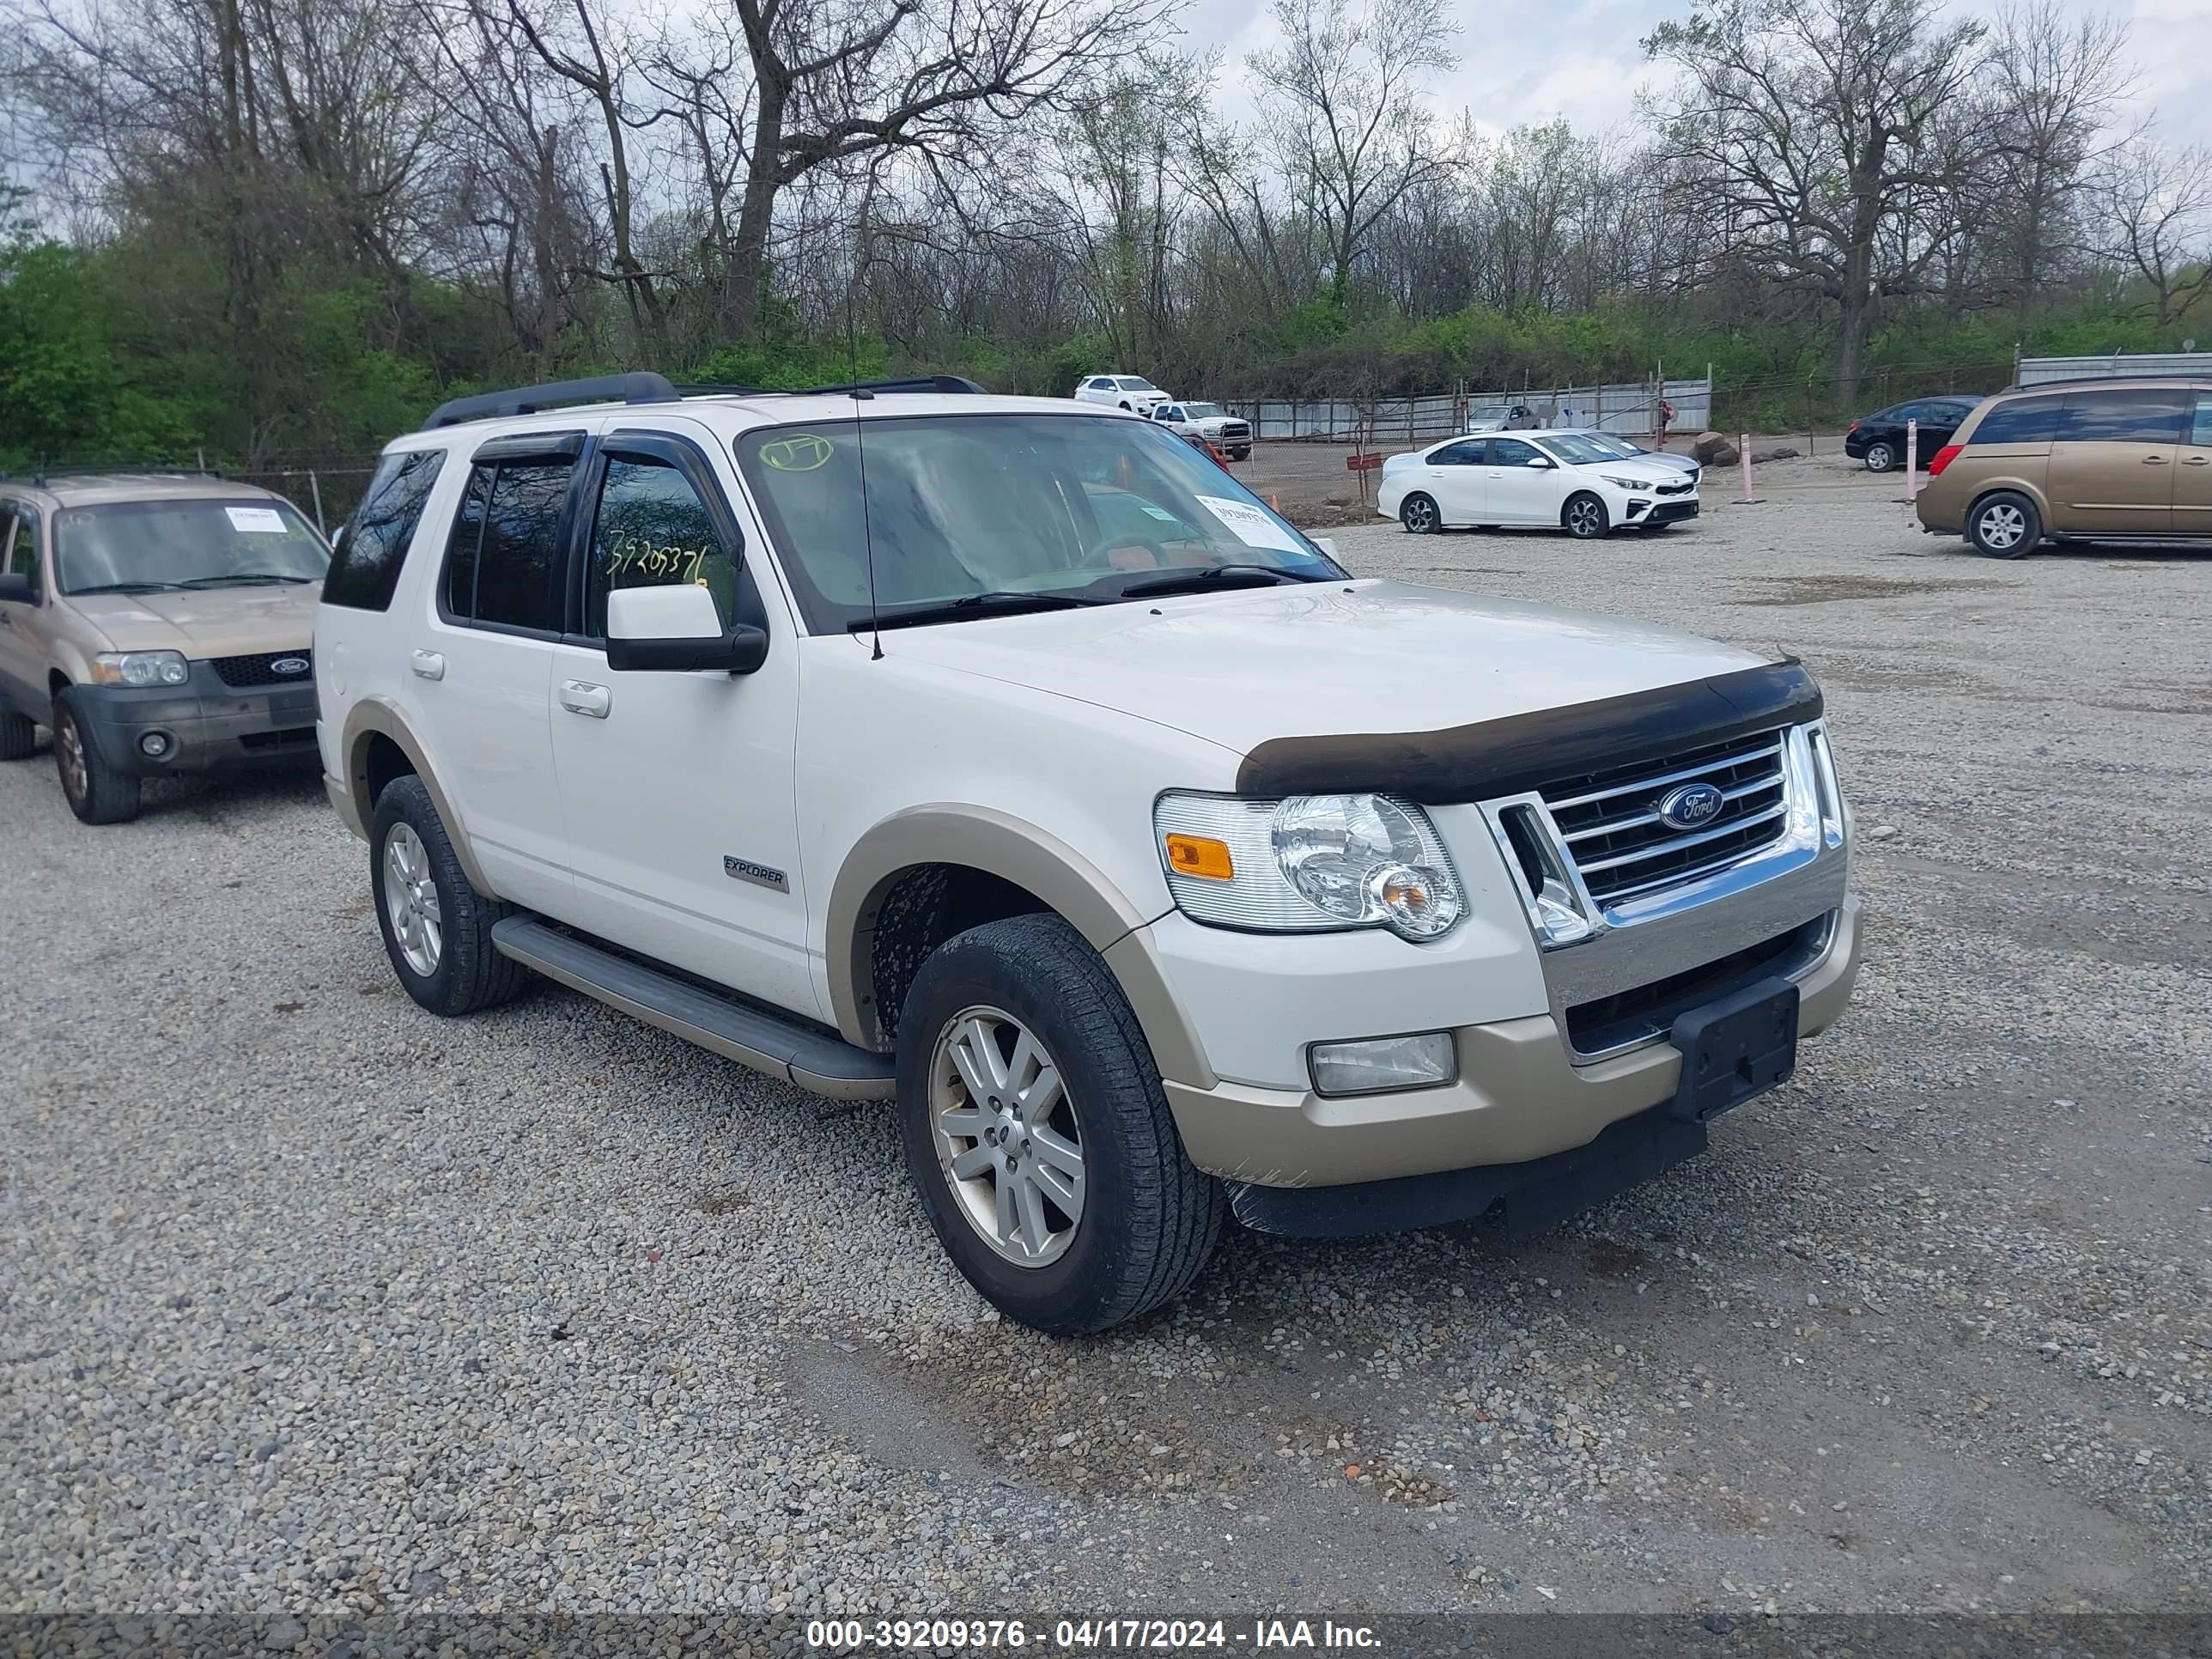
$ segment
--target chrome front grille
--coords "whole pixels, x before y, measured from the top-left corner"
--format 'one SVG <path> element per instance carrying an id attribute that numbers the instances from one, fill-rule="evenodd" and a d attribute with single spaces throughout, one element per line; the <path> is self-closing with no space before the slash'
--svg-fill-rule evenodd
<path id="1" fill-rule="evenodd" d="M 1789 811 L 1783 732 L 1769 731 L 1692 750 L 1661 761 L 1558 780 L 1538 791 L 1591 899 L 1602 906 L 1678 884 L 1742 859 L 1785 835 Z M 1718 813 L 1692 830 L 1679 829 L 1659 816 L 1659 804 L 1670 792 L 1693 782 L 1712 785 L 1723 797 Z"/>

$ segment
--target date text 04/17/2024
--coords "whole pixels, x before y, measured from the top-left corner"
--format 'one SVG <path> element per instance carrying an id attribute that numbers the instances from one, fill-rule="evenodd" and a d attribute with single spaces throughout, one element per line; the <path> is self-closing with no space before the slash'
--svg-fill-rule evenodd
<path id="1" fill-rule="evenodd" d="M 809 1621 L 805 1632 L 809 1647 L 836 1650 L 1025 1648 L 1032 1644 L 1067 1650 L 1363 1650 L 1379 1645 L 1376 1633 L 1368 1626 L 1301 1619 L 1257 1620 L 1249 1624 L 1217 1619 L 1060 1619 L 1049 1626 L 1018 1619 L 830 1620 Z"/>

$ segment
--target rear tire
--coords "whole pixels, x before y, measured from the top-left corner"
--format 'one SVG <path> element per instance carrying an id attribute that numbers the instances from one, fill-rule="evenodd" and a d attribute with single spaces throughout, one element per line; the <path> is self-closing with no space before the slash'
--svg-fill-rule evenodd
<path id="1" fill-rule="evenodd" d="M 1967 515 L 1967 539 L 1984 556 L 2002 559 L 2017 559 L 2033 552 L 2043 538 L 2039 514 L 2033 502 L 2018 492 L 2000 491 L 1976 501 Z"/>
<path id="2" fill-rule="evenodd" d="M 1864 457 L 1864 463 L 1868 471 L 1875 473 L 1884 473 L 1895 469 L 1897 463 L 1895 450 L 1887 442 L 1877 441 L 1869 446 Z"/>
<path id="3" fill-rule="evenodd" d="M 899 1015 L 897 1105 L 908 1171 L 943 1248 L 975 1290 L 1012 1320 L 1054 1335 L 1092 1334 L 1143 1315 L 1176 1297 L 1200 1272 L 1218 1241 L 1227 1206 L 1220 1183 L 1194 1169 L 1183 1149 L 1142 1030 L 1103 960 L 1060 917 L 1030 913 L 986 924 L 951 939 L 921 964 Z M 969 1075 L 988 1092 L 975 1100 Z"/>
<path id="4" fill-rule="evenodd" d="M 136 775 L 116 769 L 105 761 L 79 714 L 73 688 L 64 688 L 54 699 L 53 747 L 58 772 L 66 800 L 79 820 L 89 825 L 109 825 L 134 820 L 141 808 L 141 781 Z"/>
<path id="5" fill-rule="evenodd" d="M 19 761 L 31 757 L 34 752 L 36 724 L 27 717 L 11 709 L 0 710 L 0 762 Z"/>
<path id="6" fill-rule="evenodd" d="M 1402 527 L 1411 534 L 1431 534 L 1438 532 L 1442 527 L 1441 514 L 1434 501 L 1425 494 L 1417 493 L 1407 495 L 1402 501 L 1399 516 Z"/>
<path id="7" fill-rule="evenodd" d="M 425 784 L 410 774 L 387 784 L 376 800 L 370 828 L 371 882 L 380 931 L 396 976 L 419 1006 L 445 1018 L 468 1014 L 511 1000 L 527 987 L 528 969 L 495 950 L 491 928 L 512 908 L 478 893 L 469 882 Z"/>
<path id="8" fill-rule="evenodd" d="M 1569 534 L 1577 540 L 1601 539 L 1611 529 L 1608 512 L 1602 500 L 1594 494 L 1583 490 L 1571 496 L 1562 508 L 1561 521 Z"/>

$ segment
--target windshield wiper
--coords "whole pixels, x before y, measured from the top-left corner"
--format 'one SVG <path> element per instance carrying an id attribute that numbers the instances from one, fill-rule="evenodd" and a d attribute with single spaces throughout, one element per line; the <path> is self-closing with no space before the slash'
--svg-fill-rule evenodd
<path id="1" fill-rule="evenodd" d="M 85 586 L 65 590 L 71 597 L 106 593 L 136 593 L 161 591 L 183 591 L 184 584 L 155 580 L 123 581 Z"/>
<path id="2" fill-rule="evenodd" d="M 1109 599 L 1060 592 L 990 590 L 961 596 L 945 602 L 913 606 L 851 620 L 847 626 L 849 632 L 869 631 L 875 629 L 962 620 L 985 615 L 1010 615 L 1076 608 L 1111 602 Z"/>
<path id="3" fill-rule="evenodd" d="M 208 576 L 186 580 L 176 586 L 188 589 L 196 589 L 223 585 L 263 585 L 273 583 L 303 585 L 312 581 L 313 578 L 283 573 L 267 572 L 264 573 L 241 573 Z"/>
<path id="4" fill-rule="evenodd" d="M 1250 562 L 1237 562 L 1193 569 L 1139 580 L 1120 588 L 1121 597 L 1129 599 L 1205 590 L 1214 586 L 1228 585 L 1233 577 L 1238 586 L 1252 582 L 1255 578 L 1265 579 L 1260 585 L 1298 584 L 1330 580 L 1326 574 L 1305 575 L 1283 567 Z"/>

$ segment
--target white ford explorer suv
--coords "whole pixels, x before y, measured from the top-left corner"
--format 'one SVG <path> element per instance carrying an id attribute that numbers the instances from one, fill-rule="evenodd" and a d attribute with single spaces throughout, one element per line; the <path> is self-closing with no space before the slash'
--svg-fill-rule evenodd
<path id="1" fill-rule="evenodd" d="M 650 374 L 465 398 L 391 446 L 339 551 L 315 628 L 321 750 L 333 804 L 368 846 L 375 906 L 395 974 L 422 1007 L 456 1016 L 514 997 L 535 971 L 803 1090 L 893 1101 L 909 1170 L 944 1247 L 979 1291 L 1014 1319 L 1054 1333 L 1096 1331 L 1164 1304 L 1197 1274 L 1226 1218 L 1277 1233 L 1340 1236 L 1501 1214 L 1508 1229 L 1538 1228 L 1702 1150 L 1709 1118 L 1790 1076 L 1798 1041 L 1839 1016 L 1858 962 L 1844 811 L 1815 686 L 1801 667 L 1649 627 L 1353 575 L 1180 439 L 1121 410 L 992 396 L 949 379 L 797 393 L 686 396 Z"/>

